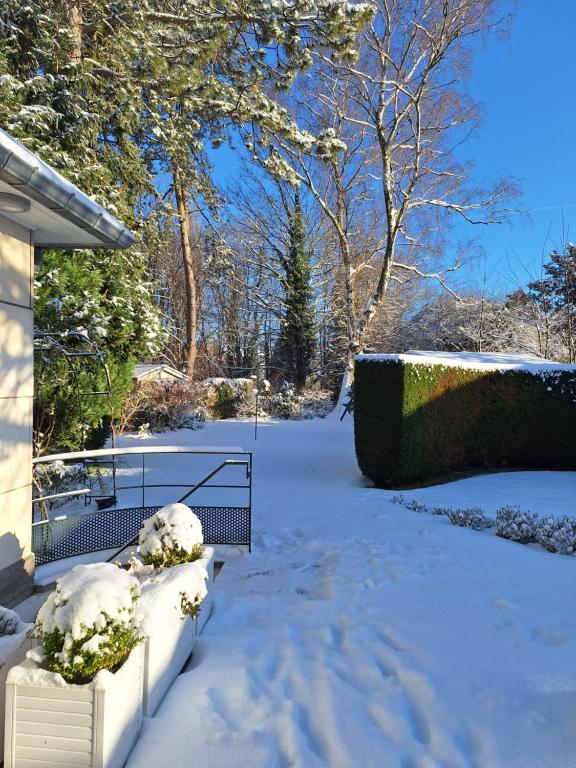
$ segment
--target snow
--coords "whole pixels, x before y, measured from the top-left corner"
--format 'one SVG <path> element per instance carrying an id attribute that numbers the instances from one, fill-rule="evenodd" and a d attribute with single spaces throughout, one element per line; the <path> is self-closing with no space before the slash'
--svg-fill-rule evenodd
<path id="1" fill-rule="evenodd" d="M 182 595 L 186 596 L 190 603 L 201 603 L 207 595 L 206 581 L 208 574 L 202 560 L 162 569 L 149 575 L 141 581 L 141 595 L 136 605 L 136 614 L 142 635 L 147 636 L 161 637 L 166 626 L 170 630 L 169 622 L 175 611 L 179 618 L 183 619 L 181 604 Z"/>
<path id="2" fill-rule="evenodd" d="M 527 372 L 535 374 L 565 372 L 576 372 L 576 366 L 558 363 L 527 354 L 458 352 L 440 352 L 411 350 L 403 354 L 361 354 L 356 356 L 356 360 L 361 361 L 390 362 L 400 362 L 406 364 L 437 365 L 477 370 L 496 371 L 514 370 Z"/>
<path id="3" fill-rule="evenodd" d="M 576 559 L 451 525 L 445 517 L 412 512 L 390 502 L 395 493 L 368 487 L 357 469 L 353 448 L 352 421 L 318 420 L 261 424 L 255 444 L 252 424 L 228 421 L 208 424 L 201 440 L 238 443 L 254 450 L 253 554 L 227 562 L 215 583 L 215 613 L 198 643 L 188 671 L 178 677 L 154 718 L 145 721 L 144 730 L 127 768 L 147 768 L 151 765 L 189 766 L 191 760 L 208 768 L 285 768 L 397 768 L 527 768 L 567 768 L 574 765 L 576 694 L 576 616 L 573 589 Z M 576 489 L 576 473 L 526 472 L 487 475 L 405 494 L 430 504 L 457 507 L 477 506 L 493 516 L 496 508 L 509 504 L 556 516 L 570 512 Z M 198 433 L 182 430 L 180 438 L 194 445 Z"/>

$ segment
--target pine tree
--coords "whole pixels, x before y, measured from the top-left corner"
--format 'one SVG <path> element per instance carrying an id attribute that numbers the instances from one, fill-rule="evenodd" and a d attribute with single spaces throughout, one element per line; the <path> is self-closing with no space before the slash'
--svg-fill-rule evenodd
<path id="1" fill-rule="evenodd" d="M 550 255 L 549 261 L 542 266 L 546 276 L 536 281 L 529 283 L 528 287 L 531 294 L 546 313 L 554 312 L 561 316 L 561 330 L 568 353 L 568 359 L 570 363 L 576 362 L 576 245 L 568 243 L 563 251 L 554 250 Z"/>
<path id="2" fill-rule="evenodd" d="M 299 194 L 296 190 L 293 210 L 290 219 L 290 229 L 289 234 L 290 246 L 285 262 L 284 316 L 279 344 L 279 352 L 288 373 L 299 392 L 304 388 L 316 348 L 313 288 L 311 282 L 311 254 L 306 246 L 306 236 Z"/>

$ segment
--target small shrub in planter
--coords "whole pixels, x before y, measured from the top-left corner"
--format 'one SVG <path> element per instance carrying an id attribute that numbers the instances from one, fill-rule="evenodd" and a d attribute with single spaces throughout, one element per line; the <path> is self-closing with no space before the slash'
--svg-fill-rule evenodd
<path id="1" fill-rule="evenodd" d="M 540 520 L 537 528 L 536 537 L 539 544 L 550 552 L 554 552 L 571 555 L 576 552 L 576 519 L 565 516 L 558 518 L 547 516 Z"/>
<path id="2" fill-rule="evenodd" d="M 505 506 L 497 510 L 495 526 L 497 536 L 522 543 L 531 543 L 537 540 L 538 519 L 536 514 L 523 511 L 518 507 L 510 506 Z"/>
<path id="3" fill-rule="evenodd" d="M 50 595 L 40 610 L 37 619 L 37 633 L 43 647 L 45 668 L 62 676 L 67 683 L 80 684 L 88 683 L 99 670 L 116 670 L 141 639 L 135 622 L 134 606 L 140 591 L 139 583 L 134 577 L 110 563 L 77 566 L 57 582 L 56 590 Z"/>
<path id="4" fill-rule="evenodd" d="M 452 524 L 461 527 L 468 527 L 478 531 L 486 529 L 494 526 L 494 522 L 484 514 L 480 508 L 470 508 L 468 509 L 449 509 L 446 513 L 449 520 Z M 438 511 L 436 514 L 440 514 Z"/>
<path id="5" fill-rule="evenodd" d="M 202 527 L 199 519 L 185 504 L 175 503 L 166 506 L 159 510 L 151 517 L 144 521 L 139 535 L 139 552 L 145 565 L 151 565 L 155 568 L 176 566 L 183 563 L 192 562 L 201 558 L 203 553 L 203 540 Z"/>

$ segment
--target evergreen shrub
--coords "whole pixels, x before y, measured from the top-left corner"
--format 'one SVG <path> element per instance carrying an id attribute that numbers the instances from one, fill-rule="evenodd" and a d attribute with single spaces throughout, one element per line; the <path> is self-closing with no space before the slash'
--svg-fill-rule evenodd
<path id="1" fill-rule="evenodd" d="M 356 453 L 361 471 L 379 487 L 402 487 L 436 479 L 454 472 L 507 468 L 546 469 L 576 469 L 576 369 L 550 368 L 534 373 L 524 370 L 482 370 L 390 358 L 358 357 L 355 369 L 355 408 L 354 413 Z"/>

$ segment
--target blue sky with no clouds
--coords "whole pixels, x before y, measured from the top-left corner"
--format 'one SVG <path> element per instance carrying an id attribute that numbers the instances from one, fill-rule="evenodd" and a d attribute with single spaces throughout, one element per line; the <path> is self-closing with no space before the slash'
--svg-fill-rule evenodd
<path id="1" fill-rule="evenodd" d="M 484 119 L 478 135 L 470 139 L 464 147 L 463 156 L 474 161 L 477 178 L 490 180 L 511 176 L 519 181 L 522 196 L 516 204 L 528 210 L 530 217 L 513 215 L 509 224 L 487 227 L 464 227 L 462 236 L 476 236 L 486 255 L 459 277 L 480 285 L 485 272 L 492 291 L 508 292 L 525 283 L 538 272 L 542 254 L 562 245 L 565 240 L 576 240 L 576 0 L 519 0 L 509 35 L 504 39 L 493 39 L 477 53 L 470 85 L 473 97 L 484 106 Z M 224 183 L 238 173 L 238 159 L 228 147 L 211 153 L 218 183 Z"/>
<path id="2" fill-rule="evenodd" d="M 479 238 L 487 253 L 487 269 L 491 283 L 506 288 L 516 272 L 519 279 L 524 276 L 523 270 L 532 268 L 540 262 L 541 254 L 561 245 L 564 239 L 576 239 L 576 1 L 570 0 L 520 0 L 508 39 L 493 41 L 477 55 L 471 85 L 472 93 L 485 107 L 485 117 L 479 135 L 468 143 L 467 154 L 474 159 L 478 174 L 493 178 L 510 175 L 519 178 L 522 194 L 520 204 L 530 211 L 530 220 L 516 216 L 510 225 L 483 228 Z"/>

